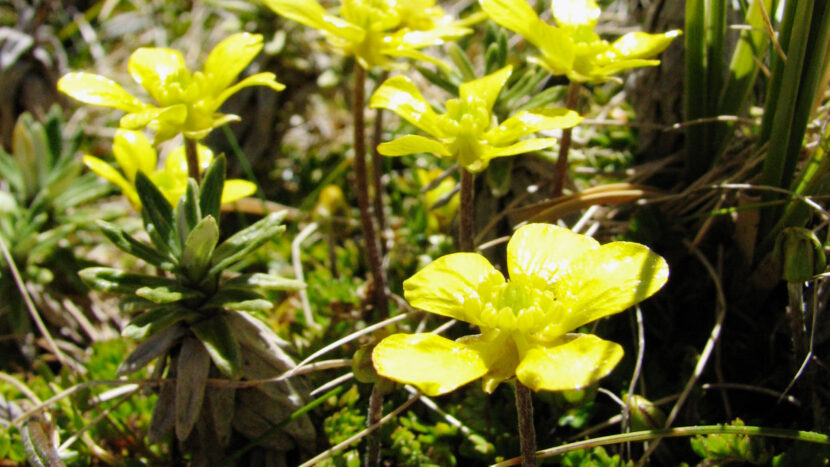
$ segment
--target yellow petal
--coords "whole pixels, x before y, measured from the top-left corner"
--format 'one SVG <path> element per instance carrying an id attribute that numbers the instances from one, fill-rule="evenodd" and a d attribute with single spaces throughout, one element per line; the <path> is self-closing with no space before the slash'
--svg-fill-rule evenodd
<path id="1" fill-rule="evenodd" d="M 624 353 L 621 346 L 613 342 L 607 341 L 593 335 L 569 335 L 556 342 L 560 345 L 538 345 L 527 350 L 517 368 L 516 373 L 517 379 L 532 390 L 562 391 L 583 389 L 609 374 L 621 359 Z"/>
<path id="2" fill-rule="evenodd" d="M 427 102 L 420 92 L 408 78 L 399 75 L 388 79 L 372 94 L 370 101 L 370 107 L 390 110 L 418 128 L 435 137 L 441 137 L 442 133 L 437 125 L 437 115 Z"/>
<path id="3" fill-rule="evenodd" d="M 263 39 L 262 35 L 242 32 L 230 36 L 221 41 L 210 53 L 205 62 L 204 71 L 210 90 L 209 94 L 216 95 L 229 86 L 263 48 Z"/>
<path id="4" fill-rule="evenodd" d="M 57 83 L 58 90 L 83 103 L 119 109 L 128 112 L 136 112 L 144 108 L 146 105 L 130 94 L 114 81 L 99 75 L 82 72 L 74 72 L 63 76 Z"/>
<path id="5" fill-rule="evenodd" d="M 633 59 L 631 60 L 619 60 L 603 66 L 598 66 L 590 70 L 588 74 L 589 78 L 585 81 L 601 82 L 610 80 L 612 75 L 628 69 L 659 65 L 660 60 Z M 621 82 L 618 78 L 616 80 Z"/>
<path id="6" fill-rule="evenodd" d="M 553 16 L 559 26 L 587 26 L 593 29 L 601 13 L 601 9 L 594 0 L 552 0 L 551 4 Z"/>
<path id="7" fill-rule="evenodd" d="M 351 42 L 362 42 L 365 33 L 361 28 L 338 17 L 329 15 L 319 3 L 313 0 L 264 0 L 265 5 L 281 16 L 313 28 L 322 30 Z"/>
<path id="8" fill-rule="evenodd" d="M 554 285 L 554 294 L 568 311 L 560 322 L 551 324 L 544 332 L 551 335 L 563 334 L 602 317 L 617 313 L 644 300 L 659 290 L 667 281 L 669 272 L 667 264 L 663 258 L 642 245 L 629 242 L 612 242 L 586 252 L 571 262 L 566 273 L 559 278 Z"/>
<path id="9" fill-rule="evenodd" d="M 215 99 L 212 106 L 214 110 L 218 109 L 225 100 L 240 90 L 246 87 L 259 86 L 266 86 L 276 91 L 282 91 L 286 86 L 276 80 L 276 75 L 269 72 L 262 72 L 250 76 L 244 79 L 232 86 L 228 87 L 219 93 Z"/>
<path id="10" fill-rule="evenodd" d="M 488 111 L 492 110 L 493 105 L 512 72 L 512 66 L 509 65 L 499 70 L 481 78 L 471 81 L 463 83 L 459 86 L 459 95 L 462 100 L 469 100 L 473 98 L 481 99 L 484 103 L 485 107 Z"/>
<path id="11" fill-rule="evenodd" d="M 487 147 L 485 152 L 482 155 L 482 159 L 487 160 L 498 157 L 511 156 L 535 151 L 552 147 L 556 144 L 556 139 L 552 138 L 534 138 L 520 141 L 510 146 L 498 147 Z"/>
<path id="12" fill-rule="evenodd" d="M 138 83 L 163 107 L 181 102 L 181 95 L 183 84 L 187 84 L 190 76 L 182 56 L 178 51 L 166 48 L 141 47 L 131 54 L 128 64 L 128 69 L 134 80 Z M 173 86 L 174 82 L 178 86 Z"/>
<path id="13" fill-rule="evenodd" d="M 149 125 L 154 126 L 157 132 L 160 131 L 170 136 L 161 140 L 163 141 L 171 138 L 180 132 L 187 118 L 187 108 L 184 104 L 180 104 L 162 108 L 147 106 L 144 110 L 134 113 L 130 113 L 123 116 L 119 123 L 120 127 L 130 130 L 139 130 Z"/>
<path id="14" fill-rule="evenodd" d="M 489 131 L 485 136 L 488 143 L 499 146 L 509 144 L 525 136 L 541 131 L 556 129 L 569 128 L 577 125 L 582 121 L 582 117 L 574 111 L 563 108 L 542 108 L 529 111 L 523 111 L 507 119 L 497 127 Z"/>
<path id="15" fill-rule="evenodd" d="M 623 35 L 610 45 L 612 49 L 620 58 L 632 59 L 653 57 L 663 51 L 670 45 L 673 40 L 681 35 L 681 31 L 677 30 L 673 30 L 662 34 L 650 34 L 642 32 L 634 32 Z"/>
<path id="16" fill-rule="evenodd" d="M 185 194 L 187 184 L 186 181 L 186 177 L 179 176 L 163 171 L 156 171 L 150 178 L 172 206 L 176 207 L 181 196 Z"/>
<path id="17" fill-rule="evenodd" d="M 535 34 L 532 30 L 534 26 L 539 20 L 538 15 L 525 0 L 480 0 L 479 2 L 482 8 L 493 21 L 502 26 L 524 37 L 538 47 L 532 38 Z"/>
<path id="18" fill-rule="evenodd" d="M 90 155 L 84 155 L 83 160 L 84 164 L 101 177 L 118 186 L 134 207 L 140 207 L 140 202 L 137 193 L 132 185 L 119 173 L 111 166 L 102 160 Z"/>
<path id="19" fill-rule="evenodd" d="M 257 186 L 250 181 L 238 179 L 229 179 L 231 180 L 226 180 L 224 185 L 221 200 L 221 204 L 230 203 L 251 195 L 256 192 Z"/>
<path id="20" fill-rule="evenodd" d="M 507 246 L 507 265 L 511 281 L 525 281 L 538 287 L 545 287 L 558 281 L 567 272 L 569 264 L 575 259 L 599 247 L 599 243 L 592 238 L 577 234 L 568 229 L 549 224 L 536 223 L 523 226 L 514 233 Z M 578 295 L 581 291 L 576 290 L 572 292 Z"/>
<path id="21" fill-rule="evenodd" d="M 448 393 L 467 383 L 480 377 L 488 371 L 480 354 L 466 346 L 434 334 L 424 334 L 394 334 L 382 340 L 374 349 L 372 355 L 373 363 L 378 374 L 392 380 L 413 385 L 430 397 Z"/>
<path id="22" fill-rule="evenodd" d="M 479 354 L 488 370 L 486 374 L 482 376 L 482 389 L 488 394 L 492 393 L 499 384 L 513 377 L 516 373 L 517 366 L 519 362 L 519 355 L 516 345 L 508 333 L 497 330 L 488 330 L 480 335 L 464 336 L 456 341 L 475 351 Z"/>
<path id="23" fill-rule="evenodd" d="M 456 253 L 440 257 L 419 271 L 403 283 L 405 299 L 414 307 L 422 310 L 479 325 L 481 324 L 479 317 L 483 301 L 490 301 L 492 289 L 505 283 L 504 277 L 483 256 L 472 253 Z"/>
<path id="24" fill-rule="evenodd" d="M 383 143 L 378 146 L 378 152 L 385 156 L 399 156 L 422 153 L 428 153 L 446 157 L 450 156 L 451 152 L 445 144 L 433 139 L 418 135 L 406 135 L 389 142 Z"/>
<path id="25" fill-rule="evenodd" d="M 150 142 L 143 133 L 139 132 L 122 129 L 117 129 L 113 144 L 113 153 L 127 179 L 130 183 L 134 183 L 137 170 L 149 176 L 156 170 L 157 158 L 156 150 L 152 146 Z"/>

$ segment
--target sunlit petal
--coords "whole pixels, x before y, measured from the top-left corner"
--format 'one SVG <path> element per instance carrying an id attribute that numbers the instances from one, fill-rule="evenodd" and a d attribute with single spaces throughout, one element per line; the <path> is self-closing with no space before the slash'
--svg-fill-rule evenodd
<path id="1" fill-rule="evenodd" d="M 592 30 L 596 23 L 601 13 L 601 9 L 594 0 L 552 0 L 551 4 L 553 16 L 559 26 L 589 26 Z"/>
<path id="2" fill-rule="evenodd" d="M 662 52 L 671 44 L 673 40 L 681 35 L 681 31 L 677 30 L 673 30 L 660 34 L 650 34 L 642 32 L 634 32 L 623 35 L 611 44 L 612 50 L 621 58 L 629 59 L 646 58 L 652 57 Z"/>
<path id="3" fill-rule="evenodd" d="M 508 65 L 502 69 L 478 79 L 462 83 L 459 87 L 459 95 L 462 100 L 467 100 L 473 98 L 481 99 L 484 103 L 485 108 L 489 111 L 492 110 L 493 105 L 512 72 L 512 66 Z"/>
<path id="4" fill-rule="evenodd" d="M 170 137 L 176 134 L 187 119 L 187 107 L 183 104 L 162 108 L 156 107 L 148 107 L 139 112 L 126 114 L 120 119 L 120 127 L 130 130 L 139 130 L 153 123 L 158 127 L 167 126 L 174 128 L 174 133 Z M 158 134 L 155 138 L 158 139 Z"/>
<path id="5" fill-rule="evenodd" d="M 382 340 L 374 349 L 372 355 L 373 363 L 378 374 L 392 380 L 413 385 L 430 397 L 448 393 L 463 385 L 484 375 L 488 369 L 483 359 L 477 352 L 466 346 L 434 334 L 395 334 Z"/>
<path id="6" fill-rule="evenodd" d="M 221 41 L 210 53 L 205 61 L 204 70 L 211 90 L 210 94 L 216 95 L 229 86 L 263 48 L 263 39 L 262 35 L 242 32 L 230 36 Z"/>
<path id="7" fill-rule="evenodd" d="M 437 124 L 437 115 L 427 102 L 421 93 L 409 79 L 403 76 L 395 76 L 386 80 L 371 96 L 370 103 L 370 108 L 382 108 L 392 111 L 416 127 L 433 136 L 440 137 L 441 132 Z"/>
<path id="8" fill-rule="evenodd" d="M 504 277 L 483 256 L 472 253 L 454 253 L 437 259 L 419 271 L 403 283 L 405 299 L 414 307 L 422 310 L 479 325 L 481 324 L 479 317 L 483 301 L 489 300 L 491 292 L 494 288 L 505 282 Z"/>
<path id="9" fill-rule="evenodd" d="M 568 229 L 550 224 L 535 223 L 523 226 L 514 233 L 507 245 L 507 265 L 511 281 L 527 281 L 539 288 L 549 286 L 560 280 L 563 275 L 568 271 L 569 264 L 575 259 L 599 247 L 599 243 L 591 237 L 577 234 Z M 582 291 L 576 290 L 572 293 L 578 294 Z"/>
<path id="10" fill-rule="evenodd" d="M 583 389 L 609 374 L 621 359 L 624 353 L 621 346 L 613 342 L 607 341 L 593 335 L 567 335 L 553 345 L 546 346 L 538 345 L 527 350 L 516 370 L 516 377 L 524 385 L 535 391 L 543 390 L 556 391 Z"/>
<path id="11" fill-rule="evenodd" d="M 487 147 L 481 158 L 487 160 L 498 157 L 503 157 L 523 154 L 543 149 L 549 148 L 555 145 L 557 140 L 553 138 L 535 138 L 520 141 L 512 145 L 500 147 Z"/>
<path id="12" fill-rule="evenodd" d="M 125 179 L 120 173 L 107 163 L 100 159 L 90 155 L 84 155 L 83 160 L 85 165 L 98 175 L 119 187 L 124 195 L 129 199 L 133 206 L 138 207 L 140 204 L 137 194 L 132 184 Z"/>
<path id="13" fill-rule="evenodd" d="M 215 99 L 213 105 L 213 110 L 218 109 L 225 100 L 240 90 L 246 87 L 259 86 L 266 86 L 276 91 L 281 91 L 285 89 L 285 85 L 275 80 L 277 76 L 269 72 L 262 72 L 250 76 L 223 90 Z"/>
<path id="14" fill-rule="evenodd" d="M 178 146 L 167 155 L 164 167 L 164 171 L 176 178 L 186 179 L 189 173 L 187 164 L 185 146 Z M 199 162 L 199 167 L 200 173 L 205 171 L 213 160 L 214 154 L 210 148 L 201 144 L 197 144 L 197 151 Z"/>
<path id="15" fill-rule="evenodd" d="M 171 83 L 187 80 L 190 76 L 181 53 L 175 50 L 166 48 L 142 47 L 131 54 L 128 65 L 128 69 L 134 80 L 138 83 L 158 102 L 163 106 L 169 105 L 171 96 L 174 92 Z M 182 92 L 181 85 L 178 92 Z"/>
<path id="16" fill-rule="evenodd" d="M 482 389 L 489 394 L 493 392 L 498 385 L 514 376 L 519 362 L 519 354 L 515 344 L 509 334 L 496 330 L 490 330 L 484 334 L 461 337 L 458 342 L 477 352 L 485 363 L 488 371 L 482 378 Z"/>
<path id="17" fill-rule="evenodd" d="M 523 111 L 505 120 L 497 127 L 489 131 L 485 137 L 490 144 L 497 145 L 507 144 L 534 133 L 541 131 L 574 127 L 582 121 L 582 117 L 576 112 L 563 108 L 542 108 L 529 111 Z"/>
<path id="18" fill-rule="evenodd" d="M 365 33 L 362 29 L 340 18 L 327 14 L 324 8 L 314 0 L 264 0 L 265 5 L 280 15 L 307 26 L 325 31 L 333 35 L 355 42 L 362 41 Z"/>
<path id="19" fill-rule="evenodd" d="M 157 162 L 157 155 L 156 151 L 152 146 L 148 138 L 142 132 L 120 129 L 116 131 L 113 143 L 113 154 L 121 169 L 130 183 L 134 183 L 137 171 L 140 171 L 148 176 L 155 171 Z"/>
<path id="20" fill-rule="evenodd" d="M 109 79 L 99 75 L 83 72 L 73 72 L 65 75 L 58 81 L 57 86 L 58 90 L 83 103 L 119 109 L 128 112 L 136 112 L 141 110 L 145 107 L 143 103 L 123 89 L 120 85 Z"/>
<path id="21" fill-rule="evenodd" d="M 663 258 L 642 245 L 629 242 L 613 242 L 587 252 L 570 262 L 567 272 L 558 279 L 554 286 L 554 294 L 568 311 L 561 322 L 552 323 L 545 332 L 552 334 L 563 334 L 602 317 L 620 312 L 631 306 L 644 300 L 659 290 L 668 280 L 668 266 Z"/>
<path id="22" fill-rule="evenodd" d="M 236 179 L 229 179 L 231 180 L 226 180 L 224 185 L 221 200 L 221 204 L 230 203 L 254 194 L 256 192 L 257 188 L 256 184 L 246 180 Z"/>
<path id="23" fill-rule="evenodd" d="M 385 156 L 400 156 L 421 153 L 428 153 L 446 157 L 451 155 L 449 148 L 443 143 L 434 139 L 418 135 L 405 135 L 392 141 L 383 143 L 378 146 L 378 152 Z"/>

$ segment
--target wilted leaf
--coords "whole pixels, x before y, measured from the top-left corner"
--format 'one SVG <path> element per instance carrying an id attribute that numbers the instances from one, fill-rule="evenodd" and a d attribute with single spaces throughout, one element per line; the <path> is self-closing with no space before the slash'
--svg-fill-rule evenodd
<path id="1" fill-rule="evenodd" d="M 200 414 L 205 393 L 205 386 L 209 372 L 211 359 L 203 344 L 198 339 L 188 338 L 183 341 L 179 355 L 177 368 L 176 391 L 176 435 L 179 440 L 185 440 L 189 435 Z"/>
<path id="2" fill-rule="evenodd" d="M 221 313 L 207 320 L 199 322 L 191 326 L 191 329 L 202 342 L 214 363 L 223 374 L 231 378 L 236 378 L 241 368 L 242 360 L 239 345 L 237 338 L 232 332 L 225 317 L 225 313 Z"/>
<path id="3" fill-rule="evenodd" d="M 119 367 L 116 375 L 121 376 L 132 373 L 142 368 L 156 358 L 168 352 L 186 332 L 182 326 L 176 325 L 167 328 L 154 335 L 139 345 L 125 360 Z"/>

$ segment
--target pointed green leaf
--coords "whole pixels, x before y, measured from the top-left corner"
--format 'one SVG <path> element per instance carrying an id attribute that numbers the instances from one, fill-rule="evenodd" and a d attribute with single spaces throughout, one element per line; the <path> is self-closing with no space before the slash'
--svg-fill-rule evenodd
<path id="1" fill-rule="evenodd" d="M 116 374 L 120 376 L 132 373 L 142 368 L 158 357 L 167 353 L 178 341 L 186 332 L 184 327 L 180 326 L 171 326 L 157 333 L 139 345 L 125 360 L 118 368 Z"/>
<path id="2" fill-rule="evenodd" d="M 84 269 L 79 272 L 80 277 L 87 285 L 96 290 L 104 292 L 130 294 L 136 293 L 139 289 L 170 286 L 175 287 L 176 283 L 169 279 L 161 277 L 130 273 L 107 267 L 94 267 Z"/>
<path id="3" fill-rule="evenodd" d="M 179 440 L 186 440 L 190 434 L 200 414 L 205 393 L 205 389 L 210 367 L 210 357 L 204 346 L 197 338 L 186 338 L 182 344 L 177 365 L 176 384 L 176 421 L 175 425 L 176 435 Z"/>
<path id="4" fill-rule="evenodd" d="M 202 280 L 212 259 L 213 252 L 218 242 L 219 236 L 219 230 L 215 220 L 212 216 L 207 216 L 192 230 L 188 236 L 183 248 L 181 265 L 185 270 L 187 276 L 191 281 L 198 282 Z"/>
<path id="5" fill-rule="evenodd" d="M 199 298 L 204 296 L 202 292 L 196 290 L 181 286 L 175 283 L 168 283 L 161 286 L 152 287 L 150 286 L 140 288 L 135 291 L 136 295 L 151 301 L 157 304 L 165 304 L 193 298 Z"/>
<path id="6" fill-rule="evenodd" d="M 139 171 L 136 175 L 135 185 L 140 200 L 143 207 L 142 212 L 154 227 L 160 237 L 171 251 L 177 256 L 180 250 L 177 240 L 174 235 L 174 213 L 170 204 L 162 193 L 148 177 Z"/>
<path id="7" fill-rule="evenodd" d="M 223 288 L 255 288 L 265 290 L 299 290 L 305 288 L 305 283 L 298 280 L 285 278 L 271 274 L 261 273 L 254 273 L 250 274 L 243 274 L 232 279 L 225 284 Z"/>
<path id="8" fill-rule="evenodd" d="M 176 212 L 176 220 L 180 243 L 184 246 L 187 238 L 191 231 L 199 222 L 202 216 L 200 210 L 198 202 L 198 187 L 194 179 L 188 179 L 185 194 L 180 200 Z"/>
<path id="9" fill-rule="evenodd" d="M 212 264 L 209 274 L 216 274 L 256 249 L 285 229 L 281 224 L 286 214 L 284 211 L 270 214 L 264 218 L 230 237 L 219 245 L 214 252 Z"/>
<path id="10" fill-rule="evenodd" d="M 167 328 L 172 325 L 182 321 L 188 321 L 197 319 L 200 315 L 196 312 L 189 309 L 176 305 L 166 305 L 153 309 L 149 310 L 132 319 L 124 328 L 121 333 L 124 337 L 138 340 L 149 337 Z"/>
<path id="11" fill-rule="evenodd" d="M 192 331 L 201 341 L 204 345 L 214 363 L 221 372 L 229 377 L 234 378 L 238 375 L 242 365 L 242 357 L 238 341 L 231 331 L 224 314 L 218 314 L 208 320 L 202 321 L 191 326 Z"/>
<path id="12" fill-rule="evenodd" d="M 162 269 L 170 272 L 175 266 L 170 259 L 152 248 L 140 242 L 127 233 L 113 224 L 100 220 L 96 222 L 103 234 L 117 247 L 123 251 Z"/>
<path id="13" fill-rule="evenodd" d="M 267 311 L 273 309 L 273 303 L 265 299 L 257 292 L 253 290 L 235 289 L 224 289 L 211 297 L 202 307 L 206 309 L 209 308 L 221 308 L 239 311 Z"/>
<path id="14" fill-rule="evenodd" d="M 225 156 L 216 157 L 206 171 L 200 188 L 199 199 L 199 204 L 202 216 L 212 216 L 216 219 L 219 219 L 221 204 L 221 200 L 225 177 L 226 161 Z"/>

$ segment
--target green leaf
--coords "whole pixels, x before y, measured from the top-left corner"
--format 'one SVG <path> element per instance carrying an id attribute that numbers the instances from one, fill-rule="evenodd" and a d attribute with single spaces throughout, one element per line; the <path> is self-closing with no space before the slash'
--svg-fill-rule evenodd
<path id="1" fill-rule="evenodd" d="M 150 286 L 140 288 L 135 291 L 136 295 L 157 304 L 165 304 L 193 298 L 199 298 L 204 296 L 202 292 L 182 286 L 171 281 L 169 283 L 159 286 L 154 287 Z"/>
<path id="2" fill-rule="evenodd" d="M 224 284 L 224 288 L 255 288 L 265 290 L 299 290 L 305 288 L 305 283 L 298 280 L 285 278 L 271 274 L 261 273 L 254 273 L 250 274 L 244 274 L 236 277 Z"/>
<path id="3" fill-rule="evenodd" d="M 96 222 L 103 234 L 117 247 L 123 251 L 145 261 L 166 271 L 172 271 L 176 265 L 169 258 L 150 247 L 140 242 L 127 233 L 113 224 L 100 220 Z"/>
<path id="4" fill-rule="evenodd" d="M 230 237 L 217 247 L 214 252 L 211 269 L 209 275 L 217 274 L 259 247 L 285 229 L 281 224 L 286 214 L 284 211 L 270 214 L 266 217 Z"/>
<path id="5" fill-rule="evenodd" d="M 181 264 L 184 269 L 187 276 L 191 281 L 197 282 L 201 281 L 210 264 L 214 250 L 218 242 L 219 236 L 219 230 L 215 220 L 212 216 L 208 215 L 192 230 L 185 241 L 182 256 Z"/>
<path id="6" fill-rule="evenodd" d="M 181 326 L 171 326 L 159 332 L 137 346 L 135 350 L 131 353 L 119 367 L 116 373 L 119 376 L 130 374 L 142 368 L 158 357 L 165 354 L 177 343 L 180 338 L 186 334 L 185 328 Z"/>
<path id="7" fill-rule="evenodd" d="M 199 204 L 201 212 L 203 216 L 212 216 L 218 220 L 220 213 L 222 192 L 223 190 L 225 178 L 226 160 L 224 156 L 216 157 L 206 171 L 199 193 Z"/>
<path id="8" fill-rule="evenodd" d="M 189 234 L 196 226 L 202 218 L 198 202 L 198 188 L 194 179 L 188 179 L 184 198 L 180 198 L 176 213 L 176 220 L 179 237 L 179 241 L 184 245 Z"/>
<path id="9" fill-rule="evenodd" d="M 125 272 L 113 268 L 103 267 L 93 267 L 81 270 L 79 274 L 81 278 L 87 285 L 96 290 L 104 292 L 130 294 L 134 294 L 141 288 L 178 287 L 175 282 L 166 278 Z"/>
<path id="10" fill-rule="evenodd" d="M 197 319 L 200 315 L 199 313 L 177 305 L 168 305 L 149 310 L 132 319 L 124 328 L 121 333 L 124 337 L 138 340 L 149 337 L 167 328 L 172 325 L 182 321 L 188 321 Z"/>
<path id="11" fill-rule="evenodd" d="M 182 344 L 178 360 L 176 379 L 176 421 L 175 425 L 176 435 L 179 440 L 186 440 L 190 434 L 200 414 L 205 393 L 205 389 L 210 367 L 210 357 L 204 346 L 198 339 L 186 338 Z"/>
<path id="12" fill-rule="evenodd" d="M 149 221 L 154 227 L 159 237 L 174 255 L 178 256 L 180 249 L 174 234 L 174 213 L 171 206 L 165 197 L 149 178 L 141 172 L 137 172 L 135 182 L 136 189 L 143 208 L 142 215 L 146 215 L 145 219 Z M 149 226 L 145 225 L 148 231 L 150 231 Z"/>
<path id="13" fill-rule="evenodd" d="M 265 299 L 258 293 L 252 290 L 236 289 L 224 289 L 217 293 L 201 307 L 206 308 L 223 308 L 238 311 L 267 311 L 273 309 L 273 303 Z"/>
<path id="14" fill-rule="evenodd" d="M 191 326 L 192 331 L 201 340 L 217 368 L 225 375 L 234 379 L 238 375 L 242 365 L 242 358 L 239 344 L 236 338 L 232 333 L 224 314 L 218 314 L 208 320 L 202 321 Z"/>

